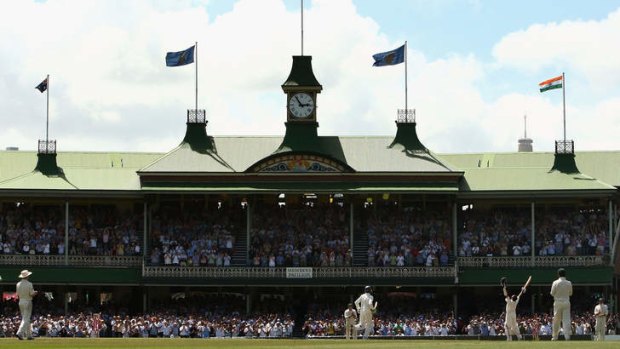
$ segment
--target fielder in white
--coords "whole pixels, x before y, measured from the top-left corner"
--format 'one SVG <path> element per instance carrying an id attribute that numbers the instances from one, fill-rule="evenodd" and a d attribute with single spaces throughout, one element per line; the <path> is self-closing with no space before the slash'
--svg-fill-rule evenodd
<path id="1" fill-rule="evenodd" d="M 359 322 L 355 327 L 356 331 L 364 330 L 363 339 L 367 339 L 373 329 L 374 329 L 373 314 L 377 307 L 377 303 L 375 301 L 373 305 L 374 299 L 372 295 L 372 288 L 369 286 L 365 286 L 365 293 L 360 296 L 355 302 L 355 305 L 360 317 Z"/>
<path id="2" fill-rule="evenodd" d="M 357 339 L 357 331 L 354 330 L 358 318 L 356 309 L 353 308 L 353 304 L 349 302 L 348 307 L 344 312 L 345 324 L 345 339 Z"/>
<path id="3" fill-rule="evenodd" d="M 34 291 L 32 283 L 27 278 L 33 273 L 27 270 L 22 270 L 18 278 L 23 279 L 16 284 L 16 292 L 19 299 L 19 307 L 22 318 L 20 325 L 16 334 L 19 340 L 26 338 L 30 340 L 34 339 L 32 335 L 31 323 L 32 305 L 32 298 L 39 292 Z"/>
<path id="4" fill-rule="evenodd" d="M 519 302 L 521 296 L 525 291 L 525 287 L 522 288 L 520 293 L 517 295 L 508 296 L 505 284 L 503 287 L 503 293 L 505 297 L 506 304 L 505 319 L 504 325 L 505 327 L 505 333 L 508 341 L 512 341 L 512 336 L 516 335 L 518 340 L 522 339 L 519 328 L 517 323 L 516 308 Z"/>
<path id="5" fill-rule="evenodd" d="M 554 297 L 554 312 L 553 321 L 552 340 L 557 340 L 560 328 L 560 323 L 561 321 L 565 339 L 569 340 L 572 332 L 571 330 L 570 307 L 570 298 L 573 292 L 572 283 L 566 279 L 566 272 L 563 268 L 559 268 L 557 273 L 559 278 L 553 282 L 552 285 L 550 294 Z"/>
<path id="6" fill-rule="evenodd" d="M 594 309 L 594 314 L 596 322 L 595 325 L 595 340 L 600 341 L 605 341 L 605 334 L 607 321 L 607 317 L 609 313 L 608 308 L 606 304 L 604 304 L 604 299 L 599 297 L 597 304 Z"/>

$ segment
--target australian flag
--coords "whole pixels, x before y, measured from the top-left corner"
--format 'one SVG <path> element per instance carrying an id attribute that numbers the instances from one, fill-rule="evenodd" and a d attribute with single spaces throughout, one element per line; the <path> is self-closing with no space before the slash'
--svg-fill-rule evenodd
<path id="1" fill-rule="evenodd" d="M 42 93 L 47 90 L 48 86 L 48 78 L 46 78 L 39 84 L 35 87 L 37 89 Z"/>
<path id="2" fill-rule="evenodd" d="M 405 54 L 405 45 L 393 50 L 373 55 L 374 62 L 373 66 L 378 66 L 376 67 L 383 66 L 394 65 L 399 64 L 404 62 Z"/>
<path id="3" fill-rule="evenodd" d="M 172 66 L 170 67 L 181 66 L 189 64 L 194 63 L 194 53 L 195 45 L 183 51 L 175 52 L 168 52 L 166 55 L 166 66 Z"/>

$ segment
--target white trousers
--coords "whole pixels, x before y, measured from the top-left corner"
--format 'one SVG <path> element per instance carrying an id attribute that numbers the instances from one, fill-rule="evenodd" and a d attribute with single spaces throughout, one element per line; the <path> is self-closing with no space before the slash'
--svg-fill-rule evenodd
<path id="1" fill-rule="evenodd" d="M 359 324 L 355 326 L 356 331 L 362 330 L 363 328 L 364 332 L 363 335 L 363 339 L 368 339 L 368 338 L 370 334 L 374 329 L 374 323 L 372 317 L 372 313 L 369 311 L 365 312 L 361 312 L 360 316 L 360 320 Z"/>
<path id="2" fill-rule="evenodd" d="M 505 333 L 508 341 L 512 341 L 512 335 L 516 335 L 518 339 L 522 339 L 520 332 L 516 319 L 516 318 L 511 317 L 507 317 L 505 320 L 504 324 L 505 328 Z"/>
<path id="3" fill-rule="evenodd" d="M 351 318 L 349 321 L 349 319 L 345 320 L 345 338 L 348 339 L 357 339 L 357 332 L 355 329 L 355 319 Z"/>
<path id="4" fill-rule="evenodd" d="M 598 316 L 596 317 L 595 330 L 595 339 L 598 341 L 604 341 L 605 339 L 606 323 L 606 317 L 604 316 Z"/>
<path id="5" fill-rule="evenodd" d="M 32 304 L 32 300 L 19 300 L 19 307 L 22 318 L 20 325 L 17 332 L 17 335 L 23 338 L 31 338 L 32 336 L 31 324 Z"/>
<path id="6" fill-rule="evenodd" d="M 572 333 L 571 327 L 570 310 L 570 302 L 562 301 L 555 301 L 554 304 L 553 329 L 552 330 L 552 339 L 557 340 L 560 328 L 560 322 L 562 323 L 562 327 L 564 334 L 565 339 L 569 340 Z"/>

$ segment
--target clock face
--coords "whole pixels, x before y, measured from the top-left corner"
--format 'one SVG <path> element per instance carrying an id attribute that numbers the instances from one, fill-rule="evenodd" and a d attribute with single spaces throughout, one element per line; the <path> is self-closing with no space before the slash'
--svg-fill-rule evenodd
<path id="1" fill-rule="evenodd" d="M 290 98 L 288 107 L 292 118 L 306 118 L 310 116 L 314 110 L 315 107 L 313 98 L 309 94 L 305 93 L 296 93 Z"/>

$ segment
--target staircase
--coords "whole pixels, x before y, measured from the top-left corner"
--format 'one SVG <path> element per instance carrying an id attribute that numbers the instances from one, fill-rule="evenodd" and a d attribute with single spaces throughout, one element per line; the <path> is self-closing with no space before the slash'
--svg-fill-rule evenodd
<path id="1" fill-rule="evenodd" d="M 368 266 L 368 235 L 366 230 L 362 229 L 358 229 L 354 232 L 353 243 L 353 260 L 352 262 L 353 266 L 357 266 L 361 267 L 364 266 Z"/>
<path id="2" fill-rule="evenodd" d="M 248 266 L 249 262 L 247 256 L 248 256 L 247 243 L 247 239 L 246 230 L 242 230 L 235 238 L 235 242 L 231 262 L 231 266 Z"/>

